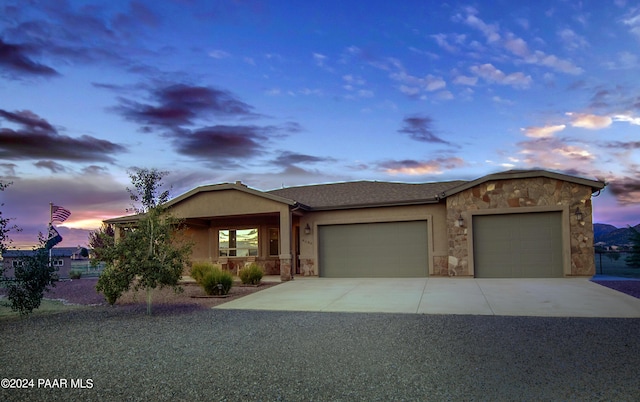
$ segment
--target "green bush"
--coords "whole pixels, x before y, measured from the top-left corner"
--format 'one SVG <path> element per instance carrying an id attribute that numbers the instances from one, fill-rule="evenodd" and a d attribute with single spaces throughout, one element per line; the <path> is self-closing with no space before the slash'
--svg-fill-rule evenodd
<path id="1" fill-rule="evenodd" d="M 258 264 L 253 263 L 247 266 L 246 266 L 240 270 L 238 274 L 242 283 L 244 284 L 257 285 L 259 284 L 264 274 L 262 270 Z"/>
<path id="2" fill-rule="evenodd" d="M 233 283 L 233 275 L 229 272 L 216 267 L 214 267 L 211 271 L 204 274 L 200 283 L 207 295 L 225 295 L 229 293 Z M 221 284 L 221 287 L 217 286 Z"/>
<path id="3" fill-rule="evenodd" d="M 202 281 L 205 275 L 217 268 L 218 269 L 222 268 L 219 265 L 204 261 L 202 262 L 194 262 L 190 271 L 190 275 L 198 284 L 202 284 Z"/>
<path id="4" fill-rule="evenodd" d="M 107 301 L 110 305 L 114 305 L 118 299 L 124 292 L 128 291 L 134 278 L 134 274 L 122 269 L 115 265 L 107 265 L 100 275 L 96 287 L 96 291 L 103 293 Z"/>
<path id="5" fill-rule="evenodd" d="M 78 270 L 71 270 L 69 273 L 69 277 L 72 279 L 80 279 L 82 275 L 82 271 Z"/>

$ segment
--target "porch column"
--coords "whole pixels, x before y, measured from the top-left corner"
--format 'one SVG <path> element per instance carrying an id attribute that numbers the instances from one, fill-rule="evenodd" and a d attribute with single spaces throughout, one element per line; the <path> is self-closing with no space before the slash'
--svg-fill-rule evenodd
<path id="1" fill-rule="evenodd" d="M 280 211 L 280 248 L 279 252 L 281 281 L 288 281 L 292 279 L 291 273 L 292 261 L 291 247 L 292 231 L 292 215 L 290 210 L 287 205 L 286 210 Z"/>
<path id="2" fill-rule="evenodd" d="M 118 224 L 114 225 L 113 224 L 114 234 L 114 242 L 118 242 L 123 236 L 124 228 L 120 225 L 116 225 Z"/>

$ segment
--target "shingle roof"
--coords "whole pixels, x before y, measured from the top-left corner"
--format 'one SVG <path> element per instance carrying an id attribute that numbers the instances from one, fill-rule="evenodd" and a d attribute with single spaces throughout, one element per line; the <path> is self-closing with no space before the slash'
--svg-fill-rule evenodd
<path id="1" fill-rule="evenodd" d="M 51 255 L 54 257 L 69 257 L 78 251 L 78 247 L 55 247 L 51 249 Z M 5 251 L 2 256 L 4 258 L 15 258 L 23 256 L 31 256 L 35 254 L 33 249 L 22 250 L 18 249 L 11 249 Z"/>
<path id="2" fill-rule="evenodd" d="M 466 183 L 466 181 L 455 181 L 415 184 L 391 182 L 365 181 L 357 181 L 284 188 L 268 191 L 267 193 L 295 201 L 315 210 L 325 209 L 348 208 L 385 205 L 406 205 L 438 202 L 441 193 Z"/>

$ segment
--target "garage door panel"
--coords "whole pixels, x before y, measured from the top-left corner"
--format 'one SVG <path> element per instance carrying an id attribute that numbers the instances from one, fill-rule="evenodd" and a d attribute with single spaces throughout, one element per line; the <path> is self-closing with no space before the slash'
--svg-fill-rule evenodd
<path id="1" fill-rule="evenodd" d="M 533 278 L 540 277 L 563 277 L 561 212 L 543 212 L 536 213 L 493 215 L 481 215 L 473 217 L 474 251 L 474 264 L 475 276 L 488 278 L 513 277 Z"/>
<path id="2" fill-rule="evenodd" d="M 318 247 L 320 272 L 320 276 L 327 277 L 422 277 L 427 276 L 428 271 L 427 252 L 427 221 L 413 221 L 409 222 L 393 222 L 318 226 L 319 243 Z"/>

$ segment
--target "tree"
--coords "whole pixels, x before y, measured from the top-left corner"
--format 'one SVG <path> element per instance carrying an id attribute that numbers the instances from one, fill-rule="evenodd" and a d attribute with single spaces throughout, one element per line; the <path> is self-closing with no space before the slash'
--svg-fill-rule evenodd
<path id="1" fill-rule="evenodd" d="M 12 241 L 9 236 L 9 232 L 14 231 L 18 232 L 21 230 L 15 225 L 10 225 L 11 218 L 6 218 L 2 215 L 2 211 L 0 209 L 0 255 L 2 255 L 9 247 Z M 0 191 L 4 191 L 11 183 L 4 183 L 0 180 Z M 0 203 L 0 207 L 4 206 L 4 203 Z"/>
<path id="2" fill-rule="evenodd" d="M 56 269 L 50 263 L 48 253 L 43 247 L 46 241 L 41 233 L 39 240 L 41 247 L 33 251 L 32 255 L 24 255 L 18 259 L 14 271 L 14 278 L 7 278 L 4 274 L 4 265 L 0 263 L 3 281 L 7 290 L 7 297 L 13 311 L 17 311 L 22 315 L 27 315 L 40 306 L 45 291 L 54 286 L 57 280 Z M 18 232 L 22 229 L 10 224 L 10 218 L 5 218 L 0 210 L 0 254 L 4 253 L 9 247 L 12 242 L 8 234 L 12 231 Z M 4 191 L 11 183 L 0 183 L 0 191 Z"/>
<path id="3" fill-rule="evenodd" d="M 35 309 L 39 308 L 45 292 L 54 286 L 58 278 L 56 273 L 58 269 L 50 263 L 48 250 L 43 247 L 34 250 L 31 255 L 25 254 L 18 259 L 18 263 L 14 269 L 14 279 L 7 281 L 7 296 L 13 311 L 17 311 L 22 315 L 28 315 Z M 41 236 L 39 245 L 43 246 L 45 241 Z"/>
<path id="4" fill-rule="evenodd" d="M 130 199 L 134 202 L 139 202 L 142 204 L 141 208 L 133 204 L 133 211 L 137 213 L 144 213 L 155 207 L 160 206 L 169 200 L 169 189 L 159 193 L 160 189 L 164 186 L 161 179 L 170 173 L 166 171 L 159 171 L 156 169 L 135 168 L 133 172 L 128 172 L 130 178 L 135 189 L 126 188 L 130 195 Z"/>
<path id="5" fill-rule="evenodd" d="M 640 267 L 640 231 L 633 227 L 629 226 L 629 230 L 631 231 L 630 240 L 632 244 L 630 249 L 629 254 L 625 259 L 626 265 L 632 267 Z"/>
<path id="6" fill-rule="evenodd" d="M 183 238 L 184 230 L 183 221 L 171 216 L 162 204 L 168 200 L 168 191 L 158 195 L 156 190 L 161 186 L 160 181 L 166 173 L 154 170 L 138 169 L 136 174 L 131 175 L 132 181 L 138 193 L 129 190 L 132 201 L 142 201 L 143 208 L 136 225 L 126 232 L 116 241 L 112 243 L 102 233 L 93 238 L 104 242 L 97 248 L 93 248 L 97 258 L 107 264 L 98 281 L 97 290 L 103 293 L 110 304 L 114 304 L 124 292 L 132 288 L 134 290 L 145 289 L 147 296 L 147 314 L 151 314 L 151 291 L 157 287 L 169 286 L 180 292 L 179 281 L 190 254 L 192 245 Z"/>
<path id="7" fill-rule="evenodd" d="M 111 225 L 103 224 L 100 229 L 90 232 L 88 244 L 93 251 L 94 256 L 96 261 L 101 261 L 101 254 L 103 250 L 107 250 L 114 245 L 115 241 L 115 231 Z"/>

